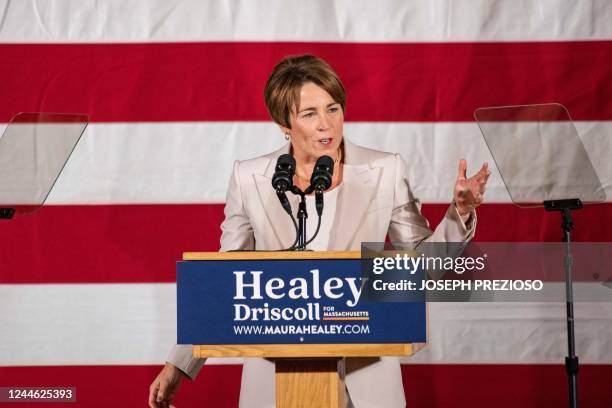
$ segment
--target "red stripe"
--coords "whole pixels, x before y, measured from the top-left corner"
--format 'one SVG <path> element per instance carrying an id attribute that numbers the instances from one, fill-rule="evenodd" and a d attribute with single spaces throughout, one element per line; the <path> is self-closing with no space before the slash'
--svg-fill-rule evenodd
<path id="1" fill-rule="evenodd" d="M 0 386 L 6 387 L 19 386 L 69 386 L 76 387 L 76 403 L 51 403 L 39 404 L 45 408 L 86 407 L 148 407 L 148 388 L 162 366 L 44 366 L 42 367 L 0 367 Z M 178 407 L 238 407 L 241 371 L 241 365 L 221 365 L 207 367 L 202 370 L 196 382 L 186 380 L 182 382 L 178 395 L 175 401 Z M 2 407 L 24 408 L 24 404 L 16 403 L 3 403 Z"/>
<path id="2" fill-rule="evenodd" d="M 474 109 L 489 106 L 558 102 L 567 106 L 573 118 L 581 120 L 611 120 L 612 113 L 612 41 L 576 41 L 572 42 L 479 43 L 360 44 L 351 43 L 196 43 L 108 44 L 49 44 L 0 45 L 0 74 L 3 96 L 0 100 L 0 120 L 6 121 L 19 111 L 79 112 L 87 114 L 95 122 L 136 121 L 269 121 L 263 101 L 263 86 L 275 63 L 287 54 L 312 53 L 325 58 L 338 71 L 348 90 L 347 121 L 472 121 Z"/>
<path id="3" fill-rule="evenodd" d="M 0 283 L 48 283 L 171 282 L 175 281 L 175 263 L 185 251 L 215 251 L 219 249 L 220 225 L 223 218 L 223 205 L 129 205 L 95 206 L 46 206 L 30 216 L 16 216 L 12 221 L 0 220 Z M 521 209 L 509 204 L 487 204 L 479 208 L 476 239 L 481 242 L 529 242 L 556 241 L 560 239 L 560 217 L 558 213 L 547 213 L 540 209 Z M 612 204 L 590 205 L 574 214 L 577 227 L 572 237 L 577 241 L 612 241 Z M 444 214 L 447 205 L 430 204 L 423 207 L 423 212 L 436 224 Z"/>
<path id="4" fill-rule="evenodd" d="M 404 365 L 402 370 L 407 406 L 413 408 L 463 407 L 530 408 L 567 406 L 567 389 L 564 368 L 560 365 Z M 0 385 L 5 386 L 76 386 L 77 403 L 68 405 L 78 407 L 106 407 L 110 406 L 137 407 L 147 406 L 148 388 L 161 367 L 149 366 L 70 366 L 66 367 L 0 367 Z M 238 407 L 241 365 L 229 366 L 217 365 L 205 367 L 195 382 L 184 380 L 174 401 L 179 408 L 201 407 Z M 612 390 L 607 382 L 612 376 L 612 365 L 582 365 L 578 378 L 580 406 L 592 408 L 609 408 L 612 404 Z M 45 408 L 66 407 L 66 404 L 46 403 Z M 23 404 L 2 404 L 7 407 L 23 407 Z"/>
<path id="5" fill-rule="evenodd" d="M 568 407 L 568 394 L 567 381 L 564 367 L 560 365 L 403 365 L 402 370 L 407 407 L 416 408 L 461 407 L 529 408 L 544 407 Z M 608 408 L 612 406 L 612 389 L 607 384 L 612 372 L 612 365 L 581 365 L 578 377 L 578 398 L 579 406 L 593 408 Z"/>

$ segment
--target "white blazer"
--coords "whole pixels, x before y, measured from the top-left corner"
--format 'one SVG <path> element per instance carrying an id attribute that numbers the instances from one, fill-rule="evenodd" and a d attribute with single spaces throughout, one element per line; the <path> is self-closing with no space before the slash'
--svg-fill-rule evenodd
<path id="1" fill-rule="evenodd" d="M 464 225 L 454 205 L 450 205 L 438 227 L 432 232 L 426 219 L 421 215 L 418 200 L 413 197 L 408 181 L 406 162 L 397 154 L 387 153 L 365 148 L 352 143 L 344 138 L 344 164 L 342 185 L 337 201 L 334 227 L 329 240 L 329 250 L 360 250 L 361 242 L 383 242 L 388 234 L 391 242 L 416 244 L 422 241 L 439 242 L 463 242 L 472 238 L 477 218 L 473 212 L 468 226 Z M 271 183 L 277 159 L 281 155 L 290 151 L 288 143 L 282 149 L 260 157 L 235 163 L 228 190 L 225 208 L 225 219 L 222 224 L 221 251 L 240 249 L 276 250 L 289 247 L 295 239 L 294 226 L 279 202 Z M 347 358 L 345 382 L 355 408 L 393 407 L 406 407 L 399 361 L 396 357 L 376 358 Z M 264 359 L 246 358 L 243 368 L 240 402 L 240 408 L 275 407 L 275 387 L 274 364 Z M 193 358 L 190 345 L 176 345 L 166 359 L 194 380 L 205 360 Z M 288 194 L 293 209 L 299 201 L 296 196 Z"/>

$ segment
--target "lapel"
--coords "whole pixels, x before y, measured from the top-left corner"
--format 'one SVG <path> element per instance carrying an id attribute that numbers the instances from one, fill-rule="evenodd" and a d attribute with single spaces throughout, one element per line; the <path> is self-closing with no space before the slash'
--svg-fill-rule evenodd
<path id="1" fill-rule="evenodd" d="M 359 228 L 362 224 L 366 212 L 378 189 L 382 168 L 370 166 L 367 150 L 353 144 L 345 138 L 344 147 L 345 159 L 343 173 L 342 187 L 339 192 L 334 223 L 336 224 L 330 237 L 329 248 L 333 250 L 347 250 L 352 249 L 352 243 Z"/>
<path id="2" fill-rule="evenodd" d="M 254 174 L 253 177 L 262 207 L 267 218 L 276 242 L 276 249 L 281 249 L 289 247 L 295 241 L 296 232 L 289 216 L 285 211 L 279 201 L 274 190 L 271 185 L 271 181 L 274 173 L 276 162 L 281 155 L 289 152 L 290 145 L 286 144 L 285 146 L 269 155 L 270 159 L 263 174 Z M 291 193 L 286 193 L 292 208 L 297 208 L 299 198 Z M 258 249 L 266 249 L 270 250 L 275 249 L 266 245 L 267 247 Z"/>

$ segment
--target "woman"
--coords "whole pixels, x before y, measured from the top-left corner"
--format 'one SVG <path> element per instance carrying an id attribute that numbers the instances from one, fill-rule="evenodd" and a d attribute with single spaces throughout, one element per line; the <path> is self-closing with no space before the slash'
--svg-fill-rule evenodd
<path id="1" fill-rule="evenodd" d="M 327 63 L 312 55 L 284 58 L 274 69 L 265 87 L 265 99 L 269 112 L 289 143 L 280 150 L 258 158 L 235 163 L 227 195 L 221 241 L 221 251 L 240 249 L 260 249 L 275 250 L 289 247 L 296 236 L 293 225 L 281 206 L 271 185 L 271 180 L 278 157 L 285 153 L 291 153 L 297 162 L 293 183 L 303 190 L 308 187 L 316 160 L 323 155 L 331 156 L 335 162 L 331 188 L 325 193 L 325 209 L 320 233 L 308 248 L 322 250 L 359 250 L 362 242 L 382 242 L 388 234 L 391 242 L 416 243 L 424 241 L 462 242 L 473 237 L 476 220 L 474 209 L 481 203 L 489 173 L 486 162 L 475 176 L 466 178 L 466 160 L 460 160 L 453 201 L 434 233 L 429 229 L 427 220 L 420 214 L 417 200 L 413 197 L 407 179 L 407 166 L 399 155 L 367 149 L 353 144 L 344 138 L 343 126 L 346 101 L 344 88 L 339 78 Z M 405 407 L 399 360 L 395 357 L 376 359 L 347 359 L 345 381 L 354 407 Z M 177 346 L 170 353 L 166 365 L 150 387 L 149 403 L 152 408 L 171 403 L 183 376 L 195 378 L 205 360 L 191 357 L 191 346 Z M 264 359 L 246 359 L 244 363 L 240 407 L 274 407 L 274 364 Z M 297 197 L 290 195 L 293 210 L 297 209 Z M 316 215 L 307 219 L 316 222 Z"/>

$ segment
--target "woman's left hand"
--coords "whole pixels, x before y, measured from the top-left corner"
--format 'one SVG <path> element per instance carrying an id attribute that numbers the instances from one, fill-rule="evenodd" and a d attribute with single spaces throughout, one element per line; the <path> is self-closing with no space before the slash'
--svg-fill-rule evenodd
<path id="1" fill-rule="evenodd" d="M 461 159 L 459 163 L 457 178 L 454 188 L 454 201 L 458 212 L 462 217 L 466 217 L 477 207 L 482 203 L 487 181 L 490 174 L 486 161 L 474 176 L 467 178 L 466 174 L 467 170 L 467 163 L 465 159 Z"/>

